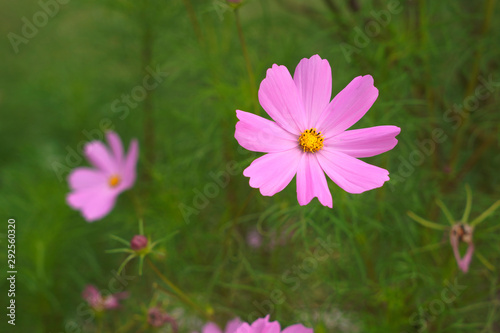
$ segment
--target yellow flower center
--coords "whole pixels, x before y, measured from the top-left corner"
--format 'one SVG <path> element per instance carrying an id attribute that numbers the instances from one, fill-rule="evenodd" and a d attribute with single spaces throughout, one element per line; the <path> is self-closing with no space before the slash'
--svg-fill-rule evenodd
<path id="1" fill-rule="evenodd" d="M 313 153 L 318 151 L 322 149 L 324 145 L 323 143 L 324 139 L 320 132 L 317 132 L 315 128 L 311 128 L 311 129 L 304 131 L 300 136 L 298 140 L 300 145 L 302 148 L 304 152 L 309 152 Z"/>
<path id="2" fill-rule="evenodd" d="M 109 180 L 109 182 L 108 182 L 111 187 L 115 187 L 119 185 L 121 181 L 121 178 L 117 175 L 113 175 Z"/>

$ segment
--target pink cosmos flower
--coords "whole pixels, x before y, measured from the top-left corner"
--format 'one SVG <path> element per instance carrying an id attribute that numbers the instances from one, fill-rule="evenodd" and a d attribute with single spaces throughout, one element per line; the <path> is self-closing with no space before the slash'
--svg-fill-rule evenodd
<path id="1" fill-rule="evenodd" d="M 99 291 L 95 286 L 91 285 L 87 285 L 82 294 L 82 298 L 87 301 L 87 302 L 94 310 L 98 311 L 102 311 L 106 309 L 115 309 L 120 307 L 119 301 L 128 297 L 128 292 L 123 292 L 114 294 L 103 297 Z"/>
<path id="2" fill-rule="evenodd" d="M 290 326 L 282 331 L 279 323 L 275 321 L 273 322 L 269 322 L 269 314 L 264 318 L 260 318 L 250 325 L 248 323 L 244 323 L 233 333 L 313 333 L 313 329 L 304 327 L 302 324 L 298 324 Z"/>
<path id="3" fill-rule="evenodd" d="M 94 141 L 87 143 L 84 149 L 85 154 L 88 160 L 96 168 L 80 167 L 73 170 L 68 177 L 68 181 L 72 192 L 67 195 L 67 202 L 73 209 L 80 210 L 87 221 L 91 222 L 102 218 L 111 211 L 115 203 L 117 196 L 122 192 L 132 187 L 135 181 L 136 175 L 136 167 L 138 156 L 138 143 L 136 139 L 132 140 L 128 154 L 125 156 L 121 140 L 116 133 L 109 131 L 106 135 L 107 140 L 111 149 L 110 151 L 101 141 Z"/>
<path id="4" fill-rule="evenodd" d="M 254 161 L 243 172 L 244 176 L 249 177 L 251 187 L 260 189 L 262 195 L 271 196 L 284 189 L 296 175 L 298 203 L 305 206 L 316 196 L 324 206 L 332 207 L 332 197 L 327 184 L 325 173 L 339 186 L 349 193 L 361 193 L 381 186 L 389 179 L 387 170 L 366 163 L 356 158 L 375 156 L 391 149 L 398 143 L 394 137 L 400 133 L 400 128 L 395 126 L 379 126 L 361 129 L 347 130 L 365 115 L 378 96 L 378 91 L 373 84 L 373 78 L 369 75 L 356 77 L 331 101 L 332 78 L 329 62 L 315 55 L 308 59 L 302 59 L 296 68 L 293 78 L 285 66 L 272 65 L 260 86 L 258 96 L 261 105 L 273 121 L 239 110 L 235 111 L 239 120 L 236 126 L 235 137 L 239 144 L 248 150 L 267 153 Z"/>
<path id="5" fill-rule="evenodd" d="M 242 322 L 239 318 L 235 318 L 227 323 L 224 333 L 235 333 L 238 328 L 242 323 Z M 222 333 L 222 331 L 215 323 L 209 322 L 202 329 L 202 333 Z M 192 333 L 196 333 L 198 332 L 194 332 Z"/>

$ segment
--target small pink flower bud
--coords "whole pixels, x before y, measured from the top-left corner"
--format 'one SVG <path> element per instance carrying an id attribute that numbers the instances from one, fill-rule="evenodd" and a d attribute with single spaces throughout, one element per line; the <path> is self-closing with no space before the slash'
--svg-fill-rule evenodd
<path id="1" fill-rule="evenodd" d="M 143 235 L 135 235 L 132 239 L 130 243 L 131 248 L 135 251 L 138 251 L 144 248 L 148 245 L 148 239 Z"/>

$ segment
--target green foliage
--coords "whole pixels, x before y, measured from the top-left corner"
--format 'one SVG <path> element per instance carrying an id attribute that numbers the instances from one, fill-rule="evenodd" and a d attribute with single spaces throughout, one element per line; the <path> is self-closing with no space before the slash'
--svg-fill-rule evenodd
<path id="1" fill-rule="evenodd" d="M 258 86 L 273 63 L 286 65 L 291 72 L 302 58 L 318 54 L 330 62 L 333 72 L 333 96 L 358 75 L 372 74 L 380 94 L 376 102 L 356 128 L 390 124 L 402 127 L 398 145 L 390 152 L 364 160 L 390 170 L 392 179 L 381 188 L 358 195 L 348 194 L 329 181 L 334 209 L 321 206 L 317 200 L 302 208 L 297 202 L 294 180 L 286 189 L 270 198 L 251 188 L 241 171 L 260 155 L 240 148 L 234 138 L 235 109 L 253 112 L 255 97 L 236 29 L 234 12 L 223 0 L 171 1 L 70 1 L 15 53 L 8 39 L 4 37 L 0 67 L 0 204 L 3 222 L 0 232 L 0 262 L 6 262 L 7 218 L 17 219 L 17 328 L 19 332 L 147 332 L 147 308 L 158 304 L 180 322 L 180 332 L 199 330 L 208 317 L 222 325 L 236 315 L 246 321 L 269 313 L 285 327 L 299 321 L 322 332 L 499 332 L 500 283 L 499 210 L 475 228 L 474 238 L 477 254 L 467 275 L 458 270 L 446 232 L 426 228 L 409 218 L 408 211 L 447 228 L 449 223 L 436 201 L 444 203 L 454 218 L 461 217 L 466 206 L 466 182 L 473 196 L 469 220 L 473 220 L 498 200 L 500 179 L 499 129 L 500 65 L 500 8 L 492 1 L 400 1 L 385 25 L 379 11 L 389 11 L 389 3 L 353 1 L 248 0 L 238 9 L 251 65 Z M 68 170 L 87 163 L 78 152 L 84 142 L 102 135 L 103 121 L 111 124 L 127 145 L 133 137 L 140 140 L 139 178 L 134 188 L 121 196 L 112 212 L 102 220 L 89 224 L 65 203 Z M 109 235 L 129 240 L 137 233 L 138 219 L 144 220 L 144 234 L 154 241 L 177 233 L 154 248 L 158 253 L 146 257 L 142 276 L 138 277 L 138 259 L 128 262 L 124 273 L 133 277 L 120 288 L 131 293 L 123 308 L 92 319 L 80 295 L 87 283 L 106 290 L 127 254 L 105 253 L 121 245 Z M 23 17 L 30 19 L 42 9 L 37 1 L 14 2 L 2 0 L 1 35 L 22 34 Z M 143 84 L 147 66 L 168 73 L 146 99 L 129 106 L 121 99 Z M 197 195 L 226 175 L 231 180 L 227 186 L 216 185 L 217 194 L 202 201 Z M 183 300 L 151 267 L 149 260 L 199 308 Z M 475 90 L 486 80 L 494 81 L 490 95 L 479 99 Z M 456 284 L 465 286 L 449 304 L 442 297 Z M 263 240 L 260 248 L 253 248 L 246 240 L 256 232 Z M 7 283 L 3 278 L 0 293 L 5 306 Z M 374 35 L 360 44 L 359 31 Z M 3 317 L 0 326 L 14 332 Z M 478 107 L 463 108 L 475 98 Z M 147 150 L 154 151 L 154 161 L 147 156 Z"/>

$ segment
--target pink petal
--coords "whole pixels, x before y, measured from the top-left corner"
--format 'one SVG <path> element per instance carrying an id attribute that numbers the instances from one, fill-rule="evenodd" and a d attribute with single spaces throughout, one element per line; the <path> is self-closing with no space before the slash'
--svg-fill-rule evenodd
<path id="1" fill-rule="evenodd" d="M 389 180 L 388 171 L 373 165 L 369 164 L 350 156 L 327 147 L 316 153 L 319 162 L 322 168 L 329 177 L 340 187 L 350 193 L 361 193 L 382 186 L 384 182 Z"/>
<path id="2" fill-rule="evenodd" d="M 267 196 L 271 196 L 281 191 L 290 183 L 297 171 L 297 168 L 300 161 L 302 152 L 298 149 L 299 148 L 277 153 L 269 153 L 253 161 L 250 166 L 244 170 L 243 175 L 250 178 L 250 186 L 254 188 L 259 188 L 262 195 Z"/>
<path id="3" fill-rule="evenodd" d="M 298 136 L 288 132 L 274 122 L 248 112 L 237 110 L 236 113 L 239 120 L 236 125 L 235 137 L 239 144 L 246 149 L 259 152 L 278 152 L 291 149 L 298 146 Z"/>
<path id="4" fill-rule="evenodd" d="M 104 300 L 103 305 L 105 309 L 115 309 L 120 307 L 121 306 L 119 302 L 120 300 L 125 299 L 129 296 L 128 292 L 123 292 L 119 293 L 107 296 Z"/>
<path id="5" fill-rule="evenodd" d="M 247 323 L 243 323 L 236 331 L 235 333 L 253 333 L 255 332 L 251 326 Z"/>
<path id="6" fill-rule="evenodd" d="M 222 331 L 220 329 L 215 323 L 209 322 L 202 328 L 202 333 L 222 333 Z"/>
<path id="7" fill-rule="evenodd" d="M 69 174 L 68 179 L 69 184 L 71 189 L 78 190 L 98 186 L 102 186 L 108 182 L 108 175 L 102 171 L 85 167 L 80 167 L 75 169 Z"/>
<path id="8" fill-rule="evenodd" d="M 335 97 L 322 114 L 319 119 L 316 128 L 322 132 L 326 139 L 336 135 L 342 132 L 350 127 L 363 117 L 378 97 L 378 89 L 373 86 L 373 78 L 369 75 L 361 76 L 355 78 L 340 92 Z"/>
<path id="9" fill-rule="evenodd" d="M 84 207 L 95 195 L 101 191 L 105 190 L 105 185 L 100 185 L 102 186 L 97 186 L 85 189 L 80 190 L 76 190 L 72 192 L 67 195 L 66 200 L 69 206 L 74 209 L 78 210 Z"/>
<path id="10" fill-rule="evenodd" d="M 450 236 L 450 242 L 452 246 L 454 254 L 458 267 L 465 273 L 467 273 L 471 262 L 474 251 L 474 247 L 473 243 L 469 243 L 468 246 L 466 253 L 463 258 L 460 257 L 459 246 L 459 238 L 455 236 L 451 235 Z"/>
<path id="11" fill-rule="evenodd" d="M 235 333 L 238 328 L 239 327 L 241 326 L 243 322 L 238 318 L 235 318 L 227 323 L 225 331 L 225 333 Z"/>
<path id="12" fill-rule="evenodd" d="M 119 187 L 121 191 L 129 188 L 134 184 L 136 177 L 136 166 L 137 164 L 139 151 L 138 142 L 135 138 L 131 142 L 128 153 L 126 157 L 123 174 L 122 185 Z"/>
<path id="13" fill-rule="evenodd" d="M 113 174 L 118 173 L 119 167 L 115 158 L 110 152 L 106 146 L 101 142 L 97 141 L 93 141 L 86 144 L 84 150 L 85 150 L 85 154 L 90 163 L 94 165 L 98 169 L 108 172 L 109 174 Z"/>
<path id="14" fill-rule="evenodd" d="M 99 305 L 102 301 L 101 293 L 99 291 L 95 286 L 91 285 L 87 285 L 82 293 L 82 298 L 88 302 L 91 307 L 95 307 Z"/>
<path id="15" fill-rule="evenodd" d="M 298 201 L 300 205 L 307 205 L 315 196 L 325 206 L 332 208 L 332 197 L 328 187 L 325 175 L 319 163 L 315 154 L 305 153 L 302 158 L 297 171 L 297 177 L 296 181 L 297 185 L 297 191 Z"/>
<path id="16" fill-rule="evenodd" d="M 120 165 L 122 164 L 124 159 L 124 155 L 123 146 L 120 138 L 116 133 L 112 131 L 107 131 L 106 136 L 107 140 L 112 151 L 117 164 Z"/>
<path id="17" fill-rule="evenodd" d="M 295 324 L 297 325 L 293 325 L 283 330 L 282 333 L 313 333 L 313 329 L 304 327 L 304 326 L 300 324 Z"/>
<path id="18" fill-rule="evenodd" d="M 300 61 L 296 68 L 294 75 L 294 81 L 297 87 L 299 94 L 301 94 L 305 111 L 307 115 L 307 129 L 315 127 L 318 119 L 321 114 L 331 101 L 332 83 L 331 68 L 327 60 L 321 59 L 318 55 L 314 55 L 309 59 L 305 58 Z"/>
<path id="19" fill-rule="evenodd" d="M 258 94 L 260 104 L 273 120 L 290 133 L 297 135 L 307 129 L 307 120 L 302 101 L 295 84 L 289 72 L 285 66 L 279 66 L 275 64 L 269 70 L 268 68 L 266 77 L 261 83 Z"/>
<path id="20" fill-rule="evenodd" d="M 72 208 L 81 210 L 82 214 L 88 223 L 102 218 L 110 212 L 115 204 L 116 198 L 119 192 L 105 187 L 95 187 L 89 189 L 81 190 L 71 193 L 67 197 L 67 202 Z"/>
<path id="21" fill-rule="evenodd" d="M 269 322 L 269 316 L 268 314 L 265 318 L 257 319 L 251 326 L 252 331 L 248 331 L 254 333 L 279 333 L 281 332 L 281 328 L 279 323 L 275 321 L 273 322 Z M 245 332 L 244 330 L 242 333 Z"/>
<path id="22" fill-rule="evenodd" d="M 395 137 L 400 133 L 401 129 L 395 126 L 378 126 L 368 128 L 345 131 L 331 138 L 325 142 L 328 146 L 353 157 L 371 157 L 388 151 L 395 147 L 398 141 Z"/>

